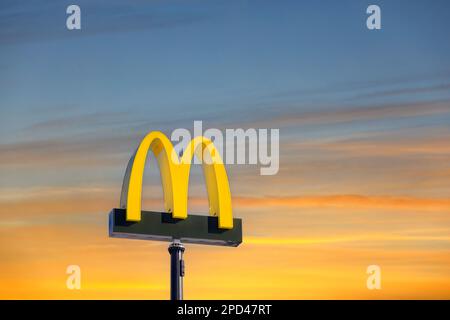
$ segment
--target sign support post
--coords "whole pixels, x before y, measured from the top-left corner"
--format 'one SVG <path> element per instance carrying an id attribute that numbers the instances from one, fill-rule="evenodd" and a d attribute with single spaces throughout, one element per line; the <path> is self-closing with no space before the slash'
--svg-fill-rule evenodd
<path id="1" fill-rule="evenodd" d="M 171 258 L 171 281 L 170 279 L 171 285 L 171 291 L 170 295 L 172 300 L 183 300 L 183 286 L 184 268 L 184 264 L 183 255 L 185 248 L 179 240 L 175 239 L 169 246 L 168 248 Z"/>

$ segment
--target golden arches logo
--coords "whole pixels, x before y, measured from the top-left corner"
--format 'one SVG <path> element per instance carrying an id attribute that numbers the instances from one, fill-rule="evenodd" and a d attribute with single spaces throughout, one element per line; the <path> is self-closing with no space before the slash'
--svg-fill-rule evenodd
<path id="1" fill-rule="evenodd" d="M 201 136 L 192 139 L 180 158 L 176 153 L 171 141 L 161 132 L 155 131 L 148 134 L 141 142 L 138 148 L 129 161 L 123 182 L 120 203 L 120 207 L 126 209 L 126 221 L 141 221 L 141 213 L 142 185 L 146 158 L 149 151 L 152 151 L 157 160 L 160 172 L 163 189 L 165 209 L 172 214 L 172 218 L 187 219 L 188 187 L 191 163 L 195 154 L 202 160 L 202 164 L 209 202 L 209 210 L 211 215 L 218 216 L 218 228 L 223 229 L 233 229 L 231 198 L 228 179 L 224 165 L 219 153 L 211 140 Z"/>

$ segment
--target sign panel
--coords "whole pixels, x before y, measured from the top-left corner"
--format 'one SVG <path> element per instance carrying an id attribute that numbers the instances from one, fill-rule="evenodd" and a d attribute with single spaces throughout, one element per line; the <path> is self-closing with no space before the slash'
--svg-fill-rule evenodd
<path id="1" fill-rule="evenodd" d="M 237 218 L 233 218 L 233 229 L 220 229 L 218 225 L 218 217 L 189 214 L 186 219 L 181 219 L 173 218 L 171 214 L 162 212 L 141 211 L 141 222 L 126 221 L 126 209 L 113 209 L 109 215 L 109 234 L 111 237 L 150 240 L 169 241 L 177 239 L 184 243 L 204 244 L 237 247 L 242 241 L 242 220 Z"/>

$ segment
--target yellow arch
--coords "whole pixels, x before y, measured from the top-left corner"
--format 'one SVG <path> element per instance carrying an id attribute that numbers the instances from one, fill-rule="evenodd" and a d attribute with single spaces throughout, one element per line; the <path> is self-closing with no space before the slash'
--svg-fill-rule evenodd
<path id="1" fill-rule="evenodd" d="M 146 157 L 149 150 L 153 152 L 158 162 L 163 188 L 165 208 L 167 212 L 171 212 L 174 218 L 187 219 L 188 186 L 189 182 L 190 166 L 195 153 L 201 160 L 208 194 L 210 215 L 218 215 L 219 228 L 226 229 L 233 229 L 231 198 L 228 179 L 224 165 L 219 153 L 211 140 L 203 137 L 196 137 L 189 143 L 180 160 L 170 140 L 161 132 L 155 131 L 148 134 L 141 142 L 138 148 L 129 161 L 123 182 L 120 207 L 126 208 L 127 221 L 141 221 L 141 213 L 142 185 Z"/>

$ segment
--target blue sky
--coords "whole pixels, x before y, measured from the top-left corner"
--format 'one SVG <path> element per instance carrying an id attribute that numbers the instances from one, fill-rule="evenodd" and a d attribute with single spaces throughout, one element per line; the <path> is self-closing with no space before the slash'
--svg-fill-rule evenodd
<path id="1" fill-rule="evenodd" d="M 2 139 L 14 139 L 14 130 L 55 116 L 88 114 L 98 112 L 132 112 L 151 121 L 170 118 L 187 119 L 212 117 L 217 119 L 254 118 L 256 109 L 259 115 L 349 105 L 361 105 L 415 100 L 414 89 L 448 84 L 450 46 L 449 42 L 448 3 L 444 1 L 381 1 L 383 30 L 370 32 L 365 26 L 367 1 L 331 1 L 318 3 L 294 1 L 186 1 L 78 1 L 82 11 L 82 31 L 65 30 L 65 1 L 35 1 L 23 3 L 2 1 L 0 37 L 2 116 L 6 120 L 2 126 Z M 448 89 L 434 89 L 422 95 L 427 99 L 448 98 Z M 406 87 L 414 92 L 409 95 L 384 93 Z"/>

